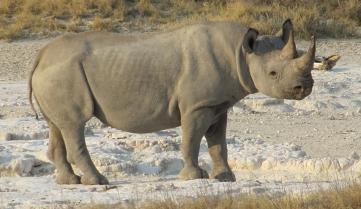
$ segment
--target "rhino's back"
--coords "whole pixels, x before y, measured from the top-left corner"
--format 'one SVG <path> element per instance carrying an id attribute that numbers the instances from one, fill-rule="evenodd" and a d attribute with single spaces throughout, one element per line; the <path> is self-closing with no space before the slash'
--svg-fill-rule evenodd
<path id="1" fill-rule="evenodd" d="M 205 98 L 213 98 L 209 93 L 216 92 L 211 89 L 220 82 L 217 69 L 212 69 L 214 60 L 207 60 L 216 54 L 221 56 L 233 53 L 236 44 L 222 43 L 226 40 L 238 38 L 243 29 L 238 25 L 230 23 L 203 24 L 190 26 L 169 32 L 145 35 L 135 35 L 127 36 L 110 33 L 86 33 L 64 36 L 46 46 L 47 53 L 42 60 L 43 70 L 48 65 L 53 65 L 68 59 L 76 59 L 82 66 L 94 100 L 95 115 L 104 122 L 114 127 L 125 131 L 136 132 L 148 132 L 180 126 L 180 111 L 179 104 L 183 99 L 183 109 L 188 107 Z M 198 67 L 206 63 L 207 67 L 202 70 Z M 217 48 L 218 52 L 212 52 L 213 48 Z M 222 58 L 222 62 L 229 61 Z M 213 75 L 215 82 L 211 81 Z M 189 102 L 184 102 L 188 97 Z M 213 41 L 217 43 L 213 47 Z M 201 57 L 207 55 L 207 59 Z M 228 49 L 226 53 L 223 48 Z"/>
<path id="2" fill-rule="evenodd" d="M 42 55 L 42 60 L 46 60 L 49 65 L 52 65 L 57 62 L 61 62 L 62 59 L 67 59 L 71 57 L 76 56 L 85 52 L 90 48 L 93 50 L 97 50 L 109 47 L 121 47 L 128 44 L 145 42 L 151 39 L 151 41 L 157 39 L 159 40 L 172 38 L 179 41 L 186 42 L 203 34 L 210 32 L 216 32 L 228 36 L 232 39 L 236 37 L 238 38 L 241 34 L 245 32 L 246 28 L 239 25 L 239 24 L 231 22 L 212 22 L 208 23 L 196 24 L 180 28 L 165 32 L 159 32 L 132 34 L 123 34 L 107 32 L 85 32 L 76 34 L 72 33 L 61 36 L 55 39 L 45 46 L 42 50 L 47 52 Z"/>

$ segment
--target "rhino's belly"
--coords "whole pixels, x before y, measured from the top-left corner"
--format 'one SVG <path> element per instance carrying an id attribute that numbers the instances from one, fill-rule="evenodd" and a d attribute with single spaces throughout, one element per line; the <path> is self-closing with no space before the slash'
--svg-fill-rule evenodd
<path id="1" fill-rule="evenodd" d="M 172 96 L 167 88 L 146 81 L 142 85 L 134 85 L 134 81 L 130 84 L 126 82 L 102 82 L 90 83 L 90 84 L 94 98 L 94 115 L 100 119 L 103 122 L 115 128 L 125 131 L 137 133 L 143 133 L 152 132 L 175 127 L 180 126 L 180 114 L 176 103 L 172 102 Z"/>
<path id="2" fill-rule="evenodd" d="M 100 120 L 104 123 L 114 128 L 124 131 L 135 133 L 147 133 L 176 127 L 180 125 L 180 120 L 176 117 L 171 116 L 165 111 L 147 111 L 135 108 L 126 107 L 122 107 L 115 109 L 111 109 L 105 108 L 95 107 L 94 115 Z"/>
<path id="3" fill-rule="evenodd" d="M 167 111 L 165 107 L 160 104 L 156 107 L 150 108 L 140 108 L 136 103 L 133 107 L 129 106 L 119 106 L 119 108 L 114 108 L 98 105 L 95 106 L 95 110 L 94 115 L 104 123 L 114 128 L 124 131 L 135 133 L 147 133 L 176 127 L 180 125 L 179 117 L 170 115 Z"/>

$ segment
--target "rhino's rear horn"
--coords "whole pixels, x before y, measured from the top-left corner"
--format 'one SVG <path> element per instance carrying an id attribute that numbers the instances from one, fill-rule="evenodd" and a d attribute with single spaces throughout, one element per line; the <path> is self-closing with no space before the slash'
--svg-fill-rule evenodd
<path id="1" fill-rule="evenodd" d="M 285 43 L 284 47 L 282 48 L 281 57 L 285 59 L 292 59 L 296 57 L 297 57 L 296 44 L 295 46 L 293 30 L 293 25 L 290 19 L 287 19 L 283 24 L 281 38 Z"/>
<path id="2" fill-rule="evenodd" d="M 312 36 L 311 39 L 311 44 L 307 52 L 300 57 L 296 59 L 296 62 L 299 69 L 311 70 L 313 69 L 312 65 L 313 67 L 315 57 L 316 45 L 316 40 L 315 36 Z"/>
<path id="3" fill-rule="evenodd" d="M 256 29 L 250 28 L 249 28 L 244 37 L 243 42 L 243 46 L 244 50 L 248 53 L 253 53 L 254 49 L 254 47 L 257 37 L 259 33 Z"/>

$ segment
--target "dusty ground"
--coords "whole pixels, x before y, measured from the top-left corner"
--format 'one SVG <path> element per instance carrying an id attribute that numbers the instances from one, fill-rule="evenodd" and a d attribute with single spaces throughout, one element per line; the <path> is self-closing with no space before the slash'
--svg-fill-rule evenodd
<path id="1" fill-rule="evenodd" d="M 130 134 L 102 126 L 98 121 L 93 120 L 88 123 L 87 142 L 94 161 L 100 170 L 111 179 L 112 187 L 90 186 L 59 186 L 54 184 L 53 174 L 54 170 L 45 157 L 47 142 L 47 127 L 44 121 L 35 121 L 27 101 L 26 79 L 37 51 L 50 40 L 30 40 L 10 43 L 0 43 L 0 207 L 13 208 L 33 207 L 38 204 L 45 207 L 58 205 L 75 204 L 86 202 L 112 202 L 145 197 L 152 198 L 166 193 L 170 195 L 186 195 L 190 189 L 201 192 L 215 190 L 222 191 L 230 189 L 234 192 L 252 192 L 256 193 L 289 191 L 305 191 L 319 187 L 329 181 L 333 175 L 361 174 L 361 165 L 357 153 L 361 154 L 361 53 L 361 40 L 318 40 L 317 53 L 323 55 L 340 54 L 342 57 L 332 72 L 313 72 L 315 86 L 312 94 L 303 101 L 276 100 L 259 94 L 249 96 L 236 105 L 230 112 L 228 132 L 230 162 L 237 175 L 238 182 L 225 184 L 213 181 L 194 181 L 184 182 L 176 180 L 176 175 L 182 165 L 178 144 L 181 139 L 181 135 L 178 129 L 170 130 L 146 135 Z M 210 162 L 204 143 L 201 153 L 201 163 L 205 168 L 210 169 Z M 307 46 L 305 42 L 299 42 L 300 47 Z"/>

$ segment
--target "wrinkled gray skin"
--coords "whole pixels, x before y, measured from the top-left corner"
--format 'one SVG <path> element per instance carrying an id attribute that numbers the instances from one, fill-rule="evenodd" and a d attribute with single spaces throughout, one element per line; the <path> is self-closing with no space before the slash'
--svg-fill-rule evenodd
<path id="1" fill-rule="evenodd" d="M 213 168 L 210 177 L 225 181 L 236 181 L 227 161 L 226 132 L 227 110 L 247 95 L 258 91 L 275 98 L 302 99 L 311 93 L 313 82 L 311 74 L 315 51 L 314 40 L 308 52 L 298 58 L 293 38 L 292 23 L 288 20 L 284 23 L 279 36 L 259 36 L 256 30 L 243 27 L 234 23 L 224 22 L 199 24 L 164 33 L 126 36 L 117 34 L 96 32 L 66 35 L 54 40 L 41 50 L 29 80 L 30 88 L 30 100 L 33 93 L 44 116 L 49 125 L 50 134 L 48 157 L 55 164 L 57 171 L 56 181 L 60 184 L 108 184 L 107 179 L 98 172 L 89 155 L 84 139 L 84 125 L 93 116 L 112 127 L 125 131 L 137 133 L 147 133 L 181 126 L 183 136 L 181 148 L 184 159 L 184 167 L 179 174 L 181 179 L 209 178 L 207 172 L 198 166 L 198 156 L 201 138 L 205 136 L 213 163 Z M 83 174 L 81 178 L 74 174 L 71 164 L 77 166 Z"/>

